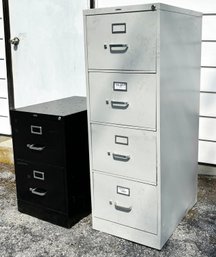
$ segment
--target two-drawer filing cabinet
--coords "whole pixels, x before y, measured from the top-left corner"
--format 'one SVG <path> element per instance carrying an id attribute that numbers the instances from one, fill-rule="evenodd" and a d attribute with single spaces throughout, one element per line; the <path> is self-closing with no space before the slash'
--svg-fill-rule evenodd
<path id="1" fill-rule="evenodd" d="M 163 246 L 185 214 L 196 203 L 197 181 L 198 125 L 201 40 L 201 13 L 161 4 L 147 5 L 127 6 L 116 8 L 106 8 L 84 11 L 87 92 L 91 187 L 93 228 L 142 244 L 159 249 Z"/>
<path id="2" fill-rule="evenodd" d="M 90 213 L 90 190 L 88 146 L 87 114 L 85 97 L 70 97 L 62 99 L 11 110 L 11 118 L 15 165 L 18 207 L 19 211 L 29 214 L 64 227 L 69 227 L 81 217 Z"/>

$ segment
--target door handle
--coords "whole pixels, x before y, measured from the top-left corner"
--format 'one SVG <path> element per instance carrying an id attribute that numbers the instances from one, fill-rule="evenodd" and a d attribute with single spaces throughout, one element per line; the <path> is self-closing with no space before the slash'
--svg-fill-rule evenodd
<path id="1" fill-rule="evenodd" d="M 46 195 L 47 191 L 44 190 L 39 188 L 30 188 L 28 189 L 32 192 L 31 193 L 42 197 Z"/>
<path id="2" fill-rule="evenodd" d="M 121 53 L 125 53 L 128 49 L 128 45 L 126 44 L 109 44 L 110 49 L 110 53 L 115 53 L 113 54 Z"/>
<path id="3" fill-rule="evenodd" d="M 20 41 L 21 40 L 17 37 L 14 37 L 14 38 L 10 40 L 10 43 L 16 47 L 17 45 L 18 47 L 18 45 Z"/>
<path id="4" fill-rule="evenodd" d="M 130 156 L 122 155 L 118 154 L 114 154 L 114 152 L 112 155 L 114 160 L 119 161 L 128 162 L 130 160 Z"/>
<path id="5" fill-rule="evenodd" d="M 116 210 L 124 212 L 128 212 L 127 213 L 131 211 L 132 209 L 132 207 L 130 206 L 126 207 L 126 206 L 119 205 L 116 201 L 114 205 Z"/>
<path id="6" fill-rule="evenodd" d="M 127 102 L 112 101 L 111 100 L 111 105 L 113 109 L 123 109 L 123 110 L 128 108 L 129 107 L 129 103 Z"/>
<path id="7" fill-rule="evenodd" d="M 41 145 L 35 144 L 27 144 L 27 146 L 30 150 L 39 151 L 43 151 L 45 148 L 46 147 Z"/>

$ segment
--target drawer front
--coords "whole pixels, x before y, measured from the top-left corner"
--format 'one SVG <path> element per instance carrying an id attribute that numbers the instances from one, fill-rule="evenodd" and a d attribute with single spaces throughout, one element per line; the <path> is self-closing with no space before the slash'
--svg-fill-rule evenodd
<path id="1" fill-rule="evenodd" d="M 91 125 L 92 137 L 92 157 L 93 169 L 96 170 L 110 173 L 111 174 L 117 175 L 132 179 L 144 181 L 148 183 L 156 184 L 156 134 L 153 132 L 143 130 L 139 130 L 107 126 L 93 124 Z"/>
<path id="2" fill-rule="evenodd" d="M 114 14 L 87 16 L 87 37 L 88 61 L 89 69 L 107 69 L 130 70 L 156 71 L 156 54 L 157 12 L 138 12 L 134 13 L 130 13 Z"/>
<path id="3" fill-rule="evenodd" d="M 44 207 L 49 208 L 60 211 L 66 211 L 66 197 L 65 190 L 66 187 L 64 179 L 64 169 L 62 168 L 52 166 L 40 165 L 35 164 L 26 162 L 16 161 L 15 166 L 17 193 L 18 199 L 26 201 L 40 205 Z"/>
<path id="4" fill-rule="evenodd" d="M 33 117 L 27 114 L 23 115 L 21 113 L 11 112 L 12 129 L 15 158 L 31 161 L 35 162 L 40 161 L 40 163 L 44 163 L 54 165 L 60 165 L 64 164 L 65 157 L 64 156 L 64 126 L 62 120 L 51 121 L 45 117 L 42 118 L 38 117 Z"/>
<path id="5" fill-rule="evenodd" d="M 109 73 L 101 73 L 89 72 L 90 98 L 90 117 L 92 121 L 113 123 L 114 124 L 120 124 L 124 125 L 137 126 L 145 128 L 156 129 L 156 76 L 151 74 L 135 74 Z"/>
<path id="6" fill-rule="evenodd" d="M 94 173 L 93 178 L 94 216 L 100 218 L 108 220 L 116 223 L 152 233 L 157 235 L 157 188 L 154 186 L 117 178 L 100 174 Z"/>
<path id="7" fill-rule="evenodd" d="M 0 116 L 9 116 L 9 106 L 8 99 L 2 98 L 0 96 Z"/>

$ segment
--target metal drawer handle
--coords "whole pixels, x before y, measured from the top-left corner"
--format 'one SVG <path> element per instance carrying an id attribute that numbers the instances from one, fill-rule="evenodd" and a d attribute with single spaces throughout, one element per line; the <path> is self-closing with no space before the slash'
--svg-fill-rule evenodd
<path id="1" fill-rule="evenodd" d="M 120 53 L 125 53 L 128 49 L 128 45 L 126 44 L 109 44 L 110 49 L 110 53 L 115 53 L 113 54 Z"/>
<path id="2" fill-rule="evenodd" d="M 43 151 L 45 148 L 45 146 L 41 146 L 36 144 L 27 144 L 27 146 L 30 150 L 39 151 Z"/>
<path id="3" fill-rule="evenodd" d="M 128 213 L 129 212 L 133 209 L 132 208 L 131 206 L 127 207 L 120 205 L 116 202 L 115 201 L 114 207 L 115 205 L 115 209 L 119 211 L 126 212 Z"/>
<path id="4" fill-rule="evenodd" d="M 114 154 L 113 152 L 112 156 L 113 154 L 113 158 L 114 160 L 126 162 L 130 160 L 130 156 L 122 155 L 118 154 Z"/>
<path id="5" fill-rule="evenodd" d="M 117 109 L 127 109 L 129 107 L 129 103 L 127 102 L 112 101 L 111 100 L 111 104 L 112 108 Z"/>
<path id="6" fill-rule="evenodd" d="M 30 188 L 28 189 L 32 192 L 31 193 L 42 197 L 46 195 L 47 192 L 45 190 L 37 188 Z"/>

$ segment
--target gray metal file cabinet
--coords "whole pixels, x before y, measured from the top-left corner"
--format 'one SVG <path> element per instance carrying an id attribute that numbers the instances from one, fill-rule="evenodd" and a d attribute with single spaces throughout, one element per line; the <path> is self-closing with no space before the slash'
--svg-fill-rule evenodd
<path id="1" fill-rule="evenodd" d="M 201 36 L 201 13 L 160 4 L 147 5 L 128 6 L 116 8 L 107 8 L 84 11 L 86 63 L 86 70 L 88 110 L 89 144 L 90 153 L 92 210 L 93 228 L 102 231 L 142 244 L 159 249 L 163 246 L 187 211 L 196 203 L 197 183 L 198 129 Z"/>

